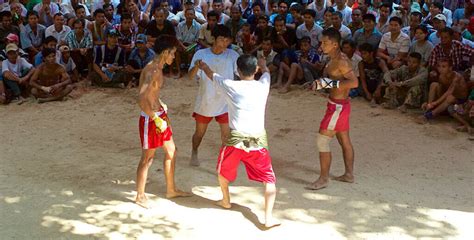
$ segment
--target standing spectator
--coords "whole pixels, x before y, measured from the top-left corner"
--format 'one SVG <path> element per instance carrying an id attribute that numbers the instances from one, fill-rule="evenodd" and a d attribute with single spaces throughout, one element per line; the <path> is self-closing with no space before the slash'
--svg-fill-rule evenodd
<path id="1" fill-rule="evenodd" d="M 47 27 L 51 26 L 53 23 L 53 16 L 54 16 L 58 13 L 60 13 L 59 8 L 59 6 L 55 3 L 51 2 L 51 0 L 42 0 L 42 2 L 34 6 L 33 10 L 37 12 L 38 13 L 40 18 L 39 21 L 42 24 Z"/>
<path id="2" fill-rule="evenodd" d="M 438 14 L 432 19 L 433 26 L 436 31 L 430 34 L 428 40 L 435 46 L 439 44 L 441 40 L 440 39 L 440 31 L 445 28 L 446 28 L 446 17 L 442 14 Z"/>
<path id="3" fill-rule="evenodd" d="M 394 69 L 402 65 L 406 58 L 408 54 L 410 44 L 410 40 L 409 36 L 401 32 L 401 19 L 398 17 L 392 17 L 390 20 L 390 32 L 384 34 L 379 45 L 378 56 L 387 62 L 388 66 L 392 69 Z"/>
<path id="4" fill-rule="evenodd" d="M 384 98 L 388 100 L 388 102 L 382 104 L 383 107 L 389 109 L 398 108 L 402 113 L 406 112 L 408 107 L 413 108 L 420 108 L 423 100 L 423 94 L 428 75 L 428 70 L 421 65 L 422 55 L 415 52 L 409 54 L 407 65 L 404 65 L 399 68 L 384 73 L 384 81 L 388 86 Z"/>
<path id="5" fill-rule="evenodd" d="M 315 11 L 310 9 L 308 9 L 303 12 L 303 16 L 305 20 L 305 23 L 299 26 L 298 27 L 296 31 L 297 38 L 300 40 L 305 36 L 306 36 L 310 37 L 311 41 L 311 45 L 314 49 L 319 47 L 319 38 L 321 35 L 323 30 L 320 26 L 316 25 L 314 20 L 315 16 Z"/>
<path id="6" fill-rule="evenodd" d="M 332 27 L 333 27 L 340 32 L 342 40 L 351 39 L 351 30 L 346 26 L 342 24 L 342 16 L 341 12 L 335 12 L 332 16 Z"/>
<path id="7" fill-rule="evenodd" d="M 163 35 L 169 35 L 175 37 L 176 37 L 176 34 L 175 29 L 172 23 L 168 20 L 166 20 L 165 10 L 162 8 L 157 8 L 155 11 L 154 15 L 155 19 L 149 22 L 147 26 L 145 34 L 147 35 L 148 41 L 153 43 L 154 44 L 156 39 L 160 36 Z"/>
<path id="8" fill-rule="evenodd" d="M 413 40 L 415 36 L 415 32 L 417 27 L 421 24 L 422 16 L 423 15 L 419 12 L 412 12 L 410 15 L 409 25 L 405 27 L 403 27 L 401 31 L 409 36 L 411 40 Z"/>
<path id="9" fill-rule="evenodd" d="M 65 43 L 65 38 L 67 34 L 71 31 L 70 27 L 65 25 L 64 16 L 60 13 L 58 13 L 54 15 L 54 24 L 46 28 L 45 33 L 45 37 L 52 36 L 54 36 L 57 40 L 59 45 L 60 44 Z"/>
<path id="10" fill-rule="evenodd" d="M 134 46 L 134 44 L 136 33 L 132 25 L 132 19 L 129 13 L 123 13 L 121 17 L 121 23 L 113 27 L 119 32 L 120 36 L 118 40 L 118 43 L 121 48 L 125 51 L 126 55 L 127 58 Z"/>
<path id="11" fill-rule="evenodd" d="M 351 19 L 352 9 L 346 5 L 346 0 L 335 0 L 335 6 L 333 6 L 333 7 L 336 12 L 340 12 L 342 14 L 343 24 L 347 26 L 352 21 Z"/>
<path id="12" fill-rule="evenodd" d="M 85 21 L 81 19 L 76 19 L 73 24 L 74 30 L 69 33 L 66 37 L 66 41 L 71 51 L 71 56 L 76 64 L 77 64 L 77 68 L 80 73 L 84 73 L 85 69 L 91 72 L 91 66 L 88 64 L 92 62 L 92 51 L 93 43 L 92 36 L 89 30 L 85 29 Z"/>
<path id="13" fill-rule="evenodd" d="M 380 8 L 380 12 L 377 22 L 376 28 L 383 34 L 384 34 L 390 31 L 389 28 L 389 16 L 391 15 L 392 11 L 392 7 L 390 3 L 384 3 Z"/>
<path id="14" fill-rule="evenodd" d="M 352 35 L 358 30 L 362 28 L 363 28 L 363 24 L 362 13 L 360 9 L 353 9 L 351 17 L 352 20 L 348 27 L 351 31 Z"/>
<path id="15" fill-rule="evenodd" d="M 41 52 L 42 42 L 45 36 L 45 30 L 46 28 L 42 25 L 38 23 L 39 17 L 36 12 L 30 11 L 27 15 L 28 23 L 21 32 L 20 36 L 21 38 L 21 44 L 22 48 L 27 50 L 30 56 L 35 56 L 40 50 Z"/>
<path id="16" fill-rule="evenodd" d="M 101 45 L 105 45 L 105 37 L 107 29 L 111 26 L 109 24 L 106 20 L 105 15 L 105 11 L 102 9 L 98 9 L 93 12 L 94 17 L 94 21 L 90 23 L 87 27 L 92 34 L 93 41 L 94 45 L 101 46 Z"/>
<path id="17" fill-rule="evenodd" d="M 215 11 L 211 11 L 207 13 L 207 23 L 203 24 L 199 32 L 198 43 L 199 41 L 200 48 L 207 48 L 211 47 L 214 42 L 215 39 L 212 35 L 212 31 L 217 24 L 218 16 L 219 16 Z"/>
<path id="18" fill-rule="evenodd" d="M 415 52 L 416 52 L 422 55 L 421 64 L 422 66 L 426 66 L 429 58 L 434 47 L 432 43 L 428 41 L 428 30 L 426 26 L 425 25 L 421 25 L 416 28 L 415 33 L 415 39 L 412 43 L 409 51 L 410 53 Z"/>
<path id="19" fill-rule="evenodd" d="M 231 30 L 232 38 L 234 39 L 234 43 L 236 41 L 236 37 L 237 33 L 241 28 L 244 23 L 246 23 L 246 22 L 242 17 L 240 7 L 237 5 L 233 5 L 235 6 L 231 7 L 231 20 L 227 21 L 225 25 L 225 26 Z"/>
<path id="20" fill-rule="evenodd" d="M 176 14 L 176 18 L 180 20 L 177 21 L 181 22 L 185 21 L 185 11 L 188 9 L 194 9 L 195 11 L 196 20 L 199 24 L 203 24 L 206 23 L 206 19 L 202 13 L 198 11 L 194 4 L 194 0 L 185 0 L 185 4 L 184 5 L 185 9 L 181 11 Z"/>
<path id="21" fill-rule="evenodd" d="M 0 49 L 4 49 L 6 45 L 5 38 L 11 33 L 16 34 L 14 35 L 20 36 L 20 29 L 16 26 L 12 25 L 12 15 L 10 11 L 2 11 L 0 14 L 1 25 L 0 26 Z"/>
<path id="22" fill-rule="evenodd" d="M 359 64 L 359 75 L 360 81 L 359 94 L 365 97 L 366 100 L 370 101 L 372 107 L 375 107 L 378 101 L 379 103 L 382 99 L 382 92 L 383 74 L 389 70 L 383 60 L 375 57 L 376 48 L 374 48 L 370 43 L 364 43 L 358 47 L 361 54 L 362 60 Z"/>
<path id="23" fill-rule="evenodd" d="M 380 42 L 382 37 L 382 34 L 375 28 L 376 20 L 375 16 L 371 14 L 365 14 L 363 17 L 363 28 L 356 31 L 353 36 L 352 40 L 359 46 L 364 43 L 368 43 L 372 45 L 373 47 L 378 48 Z"/>
<path id="24" fill-rule="evenodd" d="M 21 95 L 22 88 L 27 89 L 29 85 L 29 81 L 34 71 L 34 67 L 23 58 L 19 58 L 18 53 L 18 47 L 13 43 L 6 45 L 7 59 L 2 62 L 2 71 L 3 81 L 6 86 L 13 92 L 13 98 L 12 102 L 22 103 L 24 100 Z"/>
<path id="25" fill-rule="evenodd" d="M 135 79 L 134 84 L 136 84 L 136 80 L 139 80 L 140 74 L 143 69 L 148 63 L 152 61 L 155 56 L 155 52 L 151 49 L 147 47 L 147 37 L 143 34 L 138 34 L 135 44 L 135 47 L 132 51 L 128 59 L 127 67 L 125 67 L 125 71 L 132 75 Z"/>

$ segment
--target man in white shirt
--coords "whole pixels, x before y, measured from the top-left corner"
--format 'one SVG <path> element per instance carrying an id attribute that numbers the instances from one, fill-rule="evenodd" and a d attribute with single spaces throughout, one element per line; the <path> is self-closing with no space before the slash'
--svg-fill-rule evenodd
<path id="1" fill-rule="evenodd" d="M 200 50 L 196 52 L 191 62 L 189 73 L 189 78 L 193 79 L 197 77 L 199 81 L 199 91 L 196 99 L 193 116 L 196 122 L 196 128 L 192 140 L 192 155 L 190 164 L 194 166 L 199 166 L 198 151 L 199 146 L 210 122 L 214 117 L 220 126 L 223 144 L 229 135 L 228 112 L 227 105 L 225 101 L 224 96 L 221 92 L 217 90 L 210 80 L 203 71 L 199 71 L 199 66 L 195 66 L 196 60 L 201 60 L 208 63 L 212 70 L 226 78 L 233 79 L 236 71 L 236 61 L 239 55 L 233 50 L 226 48 L 232 43 L 231 33 L 229 29 L 222 25 L 216 25 L 212 33 L 215 40 L 212 47 Z"/>
<path id="2" fill-rule="evenodd" d="M 342 16 L 341 12 L 336 12 L 332 14 L 332 27 L 333 27 L 339 31 L 343 40 L 350 39 L 351 39 L 352 35 L 351 31 L 347 26 L 343 25 L 342 24 Z"/>
<path id="3" fill-rule="evenodd" d="M 197 11 L 196 10 L 194 7 L 194 0 L 186 0 L 184 5 L 185 9 L 177 13 L 175 17 L 179 19 L 179 22 L 181 22 L 185 21 L 185 11 L 188 9 L 194 9 L 196 18 L 194 19 L 200 24 L 204 24 L 206 21 L 206 19 L 202 13 Z"/>
<path id="4" fill-rule="evenodd" d="M 362 57 L 355 53 L 357 49 L 357 46 L 355 42 L 351 40 L 344 40 L 342 43 L 342 52 L 351 60 L 352 68 L 353 71 L 356 77 L 359 77 L 359 62 L 362 61 Z"/>
<path id="5" fill-rule="evenodd" d="M 223 147 L 221 149 L 217 167 L 219 183 L 224 197 L 217 204 L 226 209 L 231 208 L 229 189 L 229 183 L 235 181 L 240 161 L 245 163 L 248 179 L 263 183 L 265 187 L 265 227 L 268 228 L 278 226 L 279 222 L 272 217 L 272 211 L 276 196 L 276 188 L 275 184 L 276 178 L 272 168 L 270 155 L 268 151 L 267 135 L 264 127 L 266 104 L 269 92 L 270 84 L 270 75 L 264 59 L 258 60 L 258 66 L 262 71 L 263 74 L 257 82 L 254 78 L 257 71 L 257 59 L 251 55 L 244 55 L 239 57 L 237 61 L 238 71 L 241 77 L 241 81 L 236 81 L 231 78 L 227 78 L 213 72 L 205 62 L 199 61 L 200 68 L 211 80 L 216 88 L 223 92 L 225 99 L 229 107 L 229 114 L 231 131 L 230 136 Z"/>
<path id="6" fill-rule="evenodd" d="M 390 32 L 384 34 L 379 45 L 378 53 L 377 56 L 386 61 L 391 70 L 399 67 L 404 64 L 405 59 L 408 55 L 409 48 L 410 44 L 410 37 L 401 31 L 402 21 L 399 17 L 394 17 L 390 18 L 389 22 L 389 26 Z"/>
<path id="7" fill-rule="evenodd" d="M 69 26 L 64 25 L 64 16 L 60 13 L 56 13 L 54 16 L 54 24 L 46 28 L 45 33 L 45 37 L 52 36 L 54 36 L 58 42 L 58 46 L 66 42 L 65 41 L 66 36 L 71 30 Z"/>
<path id="8" fill-rule="evenodd" d="M 53 24 L 53 16 L 55 16 L 55 14 L 59 13 L 59 6 L 55 3 L 51 2 L 51 0 L 42 0 L 42 2 L 34 6 L 33 10 L 37 12 L 39 14 L 40 18 L 40 23 L 47 27 Z"/>
<path id="9" fill-rule="evenodd" d="M 316 15 L 315 11 L 311 9 L 305 9 L 302 14 L 304 19 L 304 23 L 297 27 L 296 31 L 296 35 L 298 39 L 299 40 L 306 36 L 310 37 L 311 41 L 311 46 L 315 48 L 319 48 L 319 39 L 323 30 L 321 27 L 316 24 L 314 20 Z"/>
<path id="10" fill-rule="evenodd" d="M 333 6 L 333 7 L 336 12 L 340 12 L 342 15 L 343 20 L 343 24 L 347 26 L 352 21 L 351 17 L 352 13 L 352 9 L 346 5 L 346 0 L 335 0 L 335 6 Z"/>
<path id="11" fill-rule="evenodd" d="M 214 0 L 212 4 L 212 9 L 216 12 L 217 12 L 219 16 L 218 23 L 224 25 L 229 19 L 230 21 L 230 17 L 223 12 L 224 8 L 223 1 L 221 0 Z"/>

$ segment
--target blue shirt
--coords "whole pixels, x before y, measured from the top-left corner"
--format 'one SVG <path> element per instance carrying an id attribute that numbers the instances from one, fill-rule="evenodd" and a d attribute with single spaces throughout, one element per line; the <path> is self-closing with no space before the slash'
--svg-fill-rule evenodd
<path id="1" fill-rule="evenodd" d="M 311 48 L 308 53 L 307 55 L 308 55 L 306 59 L 309 62 L 314 64 L 320 60 L 320 58 L 315 49 L 316 48 Z M 300 50 L 295 51 L 295 55 L 296 53 L 298 63 L 301 63 L 301 58 L 303 54 L 304 53 Z"/>
<path id="2" fill-rule="evenodd" d="M 24 29 L 24 30 L 20 32 L 21 45 L 23 49 L 27 49 L 31 47 L 40 47 L 45 36 L 45 31 L 46 27 L 40 24 L 37 25 L 37 29 L 36 34 L 32 31 L 31 26 L 27 24 Z"/>
<path id="3" fill-rule="evenodd" d="M 143 69 L 148 63 L 152 61 L 155 55 L 155 52 L 152 50 L 148 48 L 144 58 L 141 58 L 140 53 L 139 55 L 139 50 L 138 48 L 134 48 L 130 54 L 129 59 L 130 60 L 135 60 L 139 67 L 139 69 Z"/>

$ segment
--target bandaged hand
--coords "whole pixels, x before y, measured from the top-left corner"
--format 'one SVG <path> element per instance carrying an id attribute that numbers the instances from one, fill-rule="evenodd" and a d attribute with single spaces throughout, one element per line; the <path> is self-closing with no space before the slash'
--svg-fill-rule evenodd
<path id="1" fill-rule="evenodd" d="M 159 102 L 164 112 L 167 112 L 168 108 L 166 104 L 164 102 L 163 103 L 161 99 L 159 99 Z"/>
<path id="2" fill-rule="evenodd" d="M 328 78 L 322 78 L 318 79 L 313 82 L 313 86 L 312 89 L 315 90 L 326 89 L 335 88 L 339 88 L 339 81 L 330 79 Z"/>
<path id="3" fill-rule="evenodd" d="M 167 122 L 158 115 L 158 113 L 154 113 L 152 119 L 154 122 L 157 128 L 157 132 L 161 133 L 165 131 L 166 130 L 168 126 Z"/>

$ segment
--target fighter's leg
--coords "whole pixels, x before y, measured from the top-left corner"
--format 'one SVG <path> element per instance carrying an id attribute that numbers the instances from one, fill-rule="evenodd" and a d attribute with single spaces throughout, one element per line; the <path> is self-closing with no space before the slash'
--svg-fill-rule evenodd
<path id="1" fill-rule="evenodd" d="M 317 146 L 319 151 L 320 165 L 321 172 L 319 178 L 314 182 L 307 186 L 306 185 L 306 189 L 313 190 L 318 190 L 327 187 L 329 180 L 329 175 L 331 160 L 330 142 L 337 132 L 330 130 L 326 130 L 320 129 L 317 139 Z"/>
<path id="2" fill-rule="evenodd" d="M 276 195 L 276 187 L 275 183 L 264 183 L 265 191 L 265 219 L 265 227 L 270 228 L 270 227 L 274 227 L 280 225 L 280 222 L 273 218 L 272 212 L 275 201 Z"/>
<path id="3" fill-rule="evenodd" d="M 222 145 L 226 145 L 225 144 L 227 141 L 230 134 L 230 130 L 229 125 L 228 123 L 219 123 L 220 128 L 221 132 L 221 137 Z"/>
<path id="4" fill-rule="evenodd" d="M 345 168 L 345 172 L 344 174 L 340 176 L 335 178 L 335 180 L 345 182 L 353 183 L 354 181 L 353 169 L 354 165 L 354 152 L 352 144 L 350 139 L 349 132 L 350 131 L 346 131 L 344 132 L 340 132 L 336 133 L 336 136 L 338 141 L 341 146 L 343 153 L 344 162 Z"/>
<path id="5" fill-rule="evenodd" d="M 172 136 L 169 141 L 165 141 L 163 145 L 163 149 L 165 154 L 165 156 L 163 164 L 164 172 L 166 180 L 166 186 L 167 190 L 166 197 L 168 198 L 183 197 L 187 197 L 193 195 L 190 193 L 184 192 L 176 188 L 174 176 L 175 176 L 176 151 L 176 147 Z"/>
<path id="6" fill-rule="evenodd" d="M 137 170 L 137 186 L 136 184 L 137 190 L 137 194 L 135 202 L 139 205 L 143 207 L 148 208 L 147 203 L 147 199 L 145 195 L 145 187 L 147 178 L 148 170 L 151 165 L 152 164 L 156 149 L 144 149 L 143 148 L 141 157 Z"/>
<path id="7" fill-rule="evenodd" d="M 191 158 L 190 165 L 195 166 L 199 166 L 200 164 L 198 157 L 198 149 L 207 130 L 208 124 L 209 123 L 201 123 L 197 121 L 196 122 L 196 126 L 195 131 L 192 138 L 192 154 Z"/>
<path id="8" fill-rule="evenodd" d="M 230 202 L 229 183 L 229 181 L 224 177 L 220 174 L 219 173 L 218 178 L 219 183 L 223 196 L 224 197 L 220 200 L 216 202 L 217 205 L 226 209 L 228 209 L 232 207 L 231 203 Z"/>

